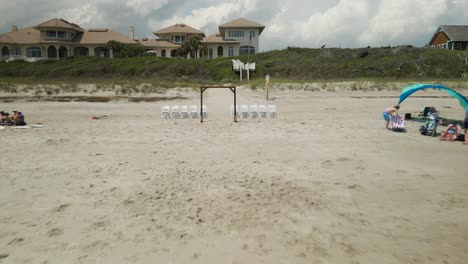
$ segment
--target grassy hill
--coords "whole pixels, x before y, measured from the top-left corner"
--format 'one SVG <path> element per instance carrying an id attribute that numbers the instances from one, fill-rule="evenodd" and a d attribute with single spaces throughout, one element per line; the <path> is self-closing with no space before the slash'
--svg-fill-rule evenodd
<path id="1" fill-rule="evenodd" d="M 267 73 L 274 79 L 291 82 L 339 80 L 369 79 L 411 80 L 415 81 L 429 79 L 459 79 L 463 73 L 468 72 L 468 66 L 465 60 L 467 52 L 459 51 L 403 47 L 393 48 L 333 49 L 318 49 L 294 48 L 290 48 L 251 55 L 249 60 L 257 63 L 256 78 L 261 82 Z M 19 61 L 6 63 L 0 63 L 0 79 L 14 81 L 32 82 L 65 81 L 69 82 L 78 81 L 99 81 L 106 80 L 115 82 L 133 80 L 143 82 L 154 82 L 165 83 L 170 86 L 185 83 L 195 84 L 204 83 L 217 83 L 238 80 L 238 76 L 231 70 L 231 58 L 221 58 L 212 60 L 194 59 L 189 60 L 181 59 L 158 58 L 145 56 L 136 58 L 108 59 L 96 57 L 69 58 L 61 60 L 51 60 L 32 63 Z M 245 56 L 238 58 L 245 62 L 249 58 Z"/>

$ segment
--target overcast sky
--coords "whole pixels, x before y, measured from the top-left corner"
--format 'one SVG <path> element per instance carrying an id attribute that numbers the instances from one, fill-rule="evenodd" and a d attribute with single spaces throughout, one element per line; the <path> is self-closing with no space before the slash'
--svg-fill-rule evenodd
<path id="1" fill-rule="evenodd" d="M 430 39 L 439 24 L 459 24 L 468 25 L 468 0 L 289 0 L 168 0 L 14 0 L 0 0 L 0 34 L 9 31 L 12 24 L 22 28 L 36 25 L 52 18 L 62 18 L 78 24 L 84 28 L 109 28 L 128 35 L 128 25 L 135 25 L 136 37 L 154 37 L 153 31 L 178 23 L 183 23 L 199 29 L 209 35 L 218 32 L 218 25 L 243 17 L 267 26 L 260 39 L 260 51 L 285 48 L 289 46 L 317 48 L 321 46 L 351 48 L 371 46 L 376 47 L 391 45 L 405 45 L 424 46 Z"/>

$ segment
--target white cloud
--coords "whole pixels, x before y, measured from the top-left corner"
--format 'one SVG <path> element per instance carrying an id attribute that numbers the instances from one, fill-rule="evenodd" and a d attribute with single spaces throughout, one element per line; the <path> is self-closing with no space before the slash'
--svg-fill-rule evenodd
<path id="1" fill-rule="evenodd" d="M 131 0 L 127 2 L 126 1 L 125 5 L 132 10 L 137 14 L 144 16 L 148 15 L 149 14 L 155 10 L 157 10 L 163 7 L 168 4 L 169 0 Z"/>
<path id="2" fill-rule="evenodd" d="M 382 0 L 376 15 L 370 20 L 366 31 L 362 33 L 358 42 L 360 45 L 387 45 L 391 43 L 398 44 L 406 44 L 416 37 L 432 32 L 437 25 L 437 19 L 447 11 L 447 0 Z"/>
<path id="3" fill-rule="evenodd" d="M 219 4 L 197 9 L 192 10 L 190 15 L 185 16 L 175 15 L 170 18 L 161 21 L 153 19 L 154 20 L 149 21 L 149 25 L 156 30 L 162 28 L 178 23 L 184 23 L 195 28 L 201 28 L 210 23 L 214 23 L 218 25 L 227 22 L 226 19 L 234 15 L 241 16 L 247 12 L 252 11 L 256 4 L 256 0 L 237 0 L 233 1 L 228 1 L 219 3 Z"/>

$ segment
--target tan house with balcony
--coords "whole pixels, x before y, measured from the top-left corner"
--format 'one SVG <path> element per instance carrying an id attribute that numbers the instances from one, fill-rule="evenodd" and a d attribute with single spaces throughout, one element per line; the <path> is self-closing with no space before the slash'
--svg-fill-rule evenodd
<path id="1" fill-rule="evenodd" d="M 265 27 L 265 26 L 244 18 L 240 18 L 219 26 L 219 33 L 208 37 L 204 39 L 205 47 L 206 48 L 204 56 L 208 56 L 210 58 L 224 57 L 241 56 L 250 54 L 251 55 L 259 52 L 259 38 Z"/>
<path id="2" fill-rule="evenodd" d="M 176 24 L 169 27 L 164 28 L 157 31 L 153 32 L 159 39 L 150 39 L 144 38 L 137 41 L 148 51 L 152 51 L 156 56 L 172 58 L 177 56 L 176 53 L 177 49 L 186 41 L 195 36 L 198 36 L 203 39 L 205 37 L 205 33 L 196 29 L 185 24 Z"/>
<path id="3" fill-rule="evenodd" d="M 23 59 L 29 61 L 34 61 L 44 59 L 56 59 L 74 56 L 99 56 L 113 58 L 113 52 L 107 48 L 107 43 L 112 40 L 128 44 L 136 44 L 138 43 L 126 36 L 114 31 L 105 28 L 91 29 L 86 30 L 75 24 L 62 19 L 55 18 L 33 27 L 19 29 L 14 25 L 11 31 L 0 35 L 0 45 L 1 55 L 0 60 L 8 60 Z"/>
<path id="4" fill-rule="evenodd" d="M 177 49 L 187 40 L 194 36 L 199 36 L 203 38 L 204 50 L 198 52 L 199 57 L 209 59 L 221 57 L 228 57 L 251 54 L 252 55 L 258 52 L 259 48 L 259 38 L 265 27 L 265 26 L 243 18 L 240 18 L 219 26 L 219 33 L 206 37 L 203 32 L 185 24 L 178 24 L 153 32 L 160 39 L 149 39 L 145 38 L 137 41 L 144 46 L 146 50 L 151 51 L 160 57 L 175 57 Z"/>

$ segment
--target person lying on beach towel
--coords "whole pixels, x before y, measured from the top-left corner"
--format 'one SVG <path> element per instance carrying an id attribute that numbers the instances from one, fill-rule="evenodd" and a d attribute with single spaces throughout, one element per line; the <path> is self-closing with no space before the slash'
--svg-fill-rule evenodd
<path id="1" fill-rule="evenodd" d="M 454 124 L 449 124 L 445 130 L 441 135 L 440 139 L 439 140 L 455 141 L 457 138 L 458 134 L 460 131 L 460 127 L 457 122 L 454 122 Z"/>

